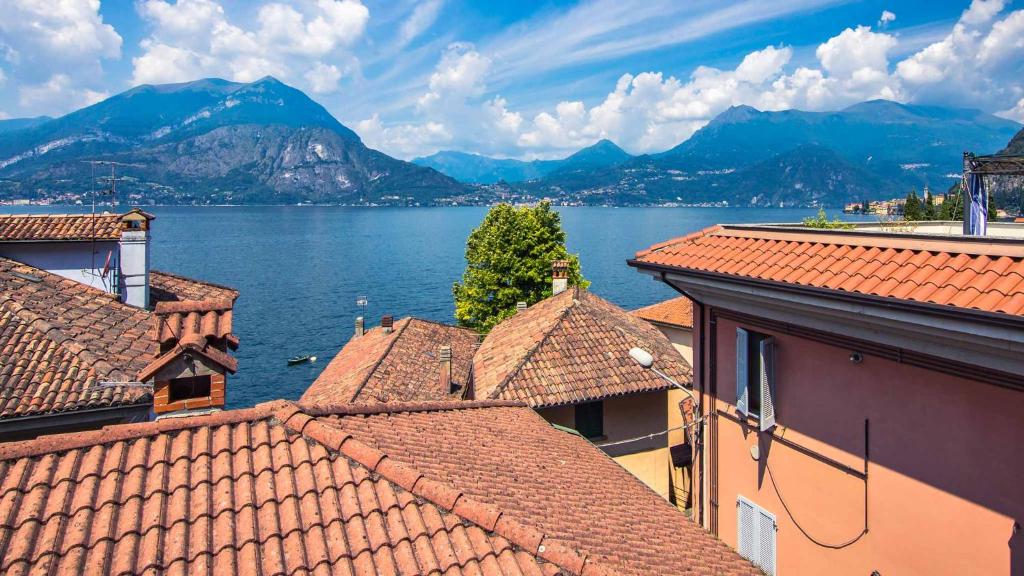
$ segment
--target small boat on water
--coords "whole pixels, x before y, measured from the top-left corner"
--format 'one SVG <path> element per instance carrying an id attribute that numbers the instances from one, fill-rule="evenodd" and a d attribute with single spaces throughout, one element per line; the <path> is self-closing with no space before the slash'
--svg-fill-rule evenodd
<path id="1" fill-rule="evenodd" d="M 290 366 L 306 363 L 311 363 L 316 361 L 316 356 L 306 355 L 301 356 L 293 357 L 287 360 L 287 364 Z"/>

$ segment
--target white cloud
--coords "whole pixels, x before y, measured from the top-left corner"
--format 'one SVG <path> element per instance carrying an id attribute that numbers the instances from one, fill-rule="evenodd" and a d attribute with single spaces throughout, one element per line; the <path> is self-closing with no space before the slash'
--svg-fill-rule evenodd
<path id="1" fill-rule="evenodd" d="M 872 32 L 867 26 L 859 26 L 854 29 L 848 28 L 819 46 L 816 51 L 816 55 L 825 71 L 832 75 L 851 77 L 857 72 L 864 69 L 887 72 L 888 68 L 888 54 L 897 44 L 896 38 L 888 34 Z"/>
<path id="2" fill-rule="evenodd" d="M 399 31 L 399 41 L 398 46 L 403 47 L 407 45 L 432 26 L 435 22 L 443 6 L 443 0 L 426 0 L 417 4 L 408 18 L 402 24 Z"/>
<path id="3" fill-rule="evenodd" d="M 0 0 L 0 52 L 8 65 L 7 74 L 15 85 L 26 87 L 30 94 L 48 84 L 60 83 L 76 94 L 68 99 L 20 99 L 23 114 L 60 113 L 67 112 L 80 95 L 95 93 L 94 89 L 103 85 L 103 61 L 120 58 L 123 39 L 112 26 L 104 22 L 99 12 L 100 0 L 63 0 L 59 2 L 40 0 Z"/>
<path id="4" fill-rule="evenodd" d="M 146 0 L 138 4 L 139 14 L 150 26 L 150 34 L 141 42 L 142 54 L 133 59 L 133 84 L 189 81 L 204 76 L 218 76 L 239 81 L 251 81 L 267 75 L 272 75 L 318 93 L 335 92 L 346 69 L 356 65 L 349 48 L 363 35 L 369 16 L 369 10 L 357 0 L 319 0 L 302 5 L 305 10 L 301 11 L 291 6 L 274 2 L 264 4 L 256 10 L 257 27 L 247 30 L 231 22 L 221 5 L 213 0 Z"/>
<path id="5" fill-rule="evenodd" d="M 881 14 L 877 23 L 877 27 L 884 28 L 888 26 L 888 24 L 896 20 L 896 15 L 892 12 L 888 10 L 884 10 Z"/>
<path id="6" fill-rule="evenodd" d="M 19 102 L 21 107 L 26 110 L 44 110 L 68 108 L 75 109 L 93 104 L 108 97 L 109 93 L 75 86 L 72 79 L 67 74 L 54 74 L 45 82 L 34 85 L 24 85 L 19 88 Z"/>
<path id="7" fill-rule="evenodd" d="M 450 143 L 453 137 L 448 128 L 439 122 L 429 121 L 417 124 L 400 124 L 392 126 L 384 126 L 375 113 L 371 118 L 363 120 L 357 123 L 355 129 L 366 145 L 372 148 L 386 148 L 390 154 L 402 157 L 409 158 L 420 155 L 427 151 L 433 151 Z"/>
<path id="8" fill-rule="evenodd" d="M 1024 123 L 1024 98 L 1021 98 L 1016 104 L 1016 105 L 1008 109 L 998 112 L 997 115 L 1003 117 L 1022 123 Z"/>

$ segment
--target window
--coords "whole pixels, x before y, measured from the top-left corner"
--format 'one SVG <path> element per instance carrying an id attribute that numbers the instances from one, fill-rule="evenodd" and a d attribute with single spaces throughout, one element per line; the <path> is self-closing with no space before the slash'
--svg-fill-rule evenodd
<path id="1" fill-rule="evenodd" d="M 775 375 L 774 338 L 741 328 L 737 328 L 736 341 L 736 378 L 737 410 L 740 414 L 758 418 L 760 430 L 765 431 L 775 426 Z"/>
<path id="2" fill-rule="evenodd" d="M 582 435 L 587 438 L 598 438 L 604 436 L 603 419 L 603 402 L 601 401 L 580 404 L 575 406 L 575 429 Z"/>
<path id="3" fill-rule="evenodd" d="M 179 378 L 170 380 L 169 385 L 169 402 L 175 402 L 189 399 L 209 397 L 211 392 L 211 380 L 209 375 L 199 376 Z"/>
<path id="4" fill-rule="evenodd" d="M 770 576 L 774 576 L 776 567 L 776 522 L 773 515 L 740 495 L 737 500 L 737 548 L 741 556 L 745 557 Z"/>

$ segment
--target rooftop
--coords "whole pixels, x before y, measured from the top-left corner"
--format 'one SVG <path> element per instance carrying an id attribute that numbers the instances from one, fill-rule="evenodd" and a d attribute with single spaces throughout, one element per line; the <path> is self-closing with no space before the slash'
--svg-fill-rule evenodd
<path id="1" fill-rule="evenodd" d="M 117 296 L 46 271 L 0 257 L 0 418 L 7 418 L 103 407 L 149 403 L 152 396 L 147 388 L 103 383 L 135 381 L 142 370 L 161 355 L 156 316 L 151 312 L 122 303 Z M 177 281 L 167 286 L 190 286 L 194 289 L 204 284 L 175 277 Z M 162 283 L 163 273 L 151 273 L 151 281 Z M 166 290 L 167 298 L 181 299 L 179 294 Z"/>
<path id="2" fill-rule="evenodd" d="M 445 403 L 311 409 L 280 401 L 214 415 L 109 427 L 103 430 L 0 445 L 0 496 L 6 516 L 0 523 L 0 573 L 28 571 L 130 573 L 161 571 L 274 574 L 313 571 L 355 574 L 759 574 L 755 567 L 692 522 L 582 438 L 555 430 L 529 408 L 502 403 Z"/>
<path id="3" fill-rule="evenodd" d="M 451 389 L 441 390 L 439 376 L 439 347 L 448 345 L 452 351 L 452 383 L 459 386 L 459 398 L 469 381 L 473 355 L 479 343 L 479 335 L 472 330 L 415 318 L 406 317 L 394 323 L 393 332 L 387 333 L 380 327 L 371 328 L 364 335 L 351 339 L 335 357 L 302 396 L 303 402 L 332 404 L 435 400 L 452 397 Z"/>
<path id="4" fill-rule="evenodd" d="M 659 368 L 680 383 L 688 383 L 692 380 L 691 368 L 662 333 L 650 324 L 584 289 L 574 287 L 538 303 L 500 323 L 485 338 L 473 360 L 474 397 L 525 401 L 529 406 L 540 407 L 579 403 L 635 393 L 666 389 L 668 385 L 662 378 L 637 364 L 627 353 L 632 347 L 641 347 L 652 353 Z"/>
<path id="5" fill-rule="evenodd" d="M 685 296 L 680 296 L 644 307 L 633 311 L 634 315 L 652 323 L 681 328 L 693 328 L 693 302 Z"/>
<path id="6" fill-rule="evenodd" d="M 114 240 L 120 239 L 123 219 L 129 215 L 139 215 L 151 220 L 153 216 L 136 209 L 124 214 L 118 214 L 107 212 L 93 214 L 0 214 L 0 242 L 51 241 Z"/>
<path id="7" fill-rule="evenodd" d="M 1024 316 L 1024 240 L 1003 237 L 980 237 L 881 232 L 861 229 L 849 230 L 818 230 L 795 226 L 764 225 L 760 226 L 718 225 L 689 235 L 658 244 L 637 253 L 630 265 L 658 272 L 681 272 L 833 292 L 839 294 L 853 294 L 941 307 L 951 307 L 1001 316 Z"/>

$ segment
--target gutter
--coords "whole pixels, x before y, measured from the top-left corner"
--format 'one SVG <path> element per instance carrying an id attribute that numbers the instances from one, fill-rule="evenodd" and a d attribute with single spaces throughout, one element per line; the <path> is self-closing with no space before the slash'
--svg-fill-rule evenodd
<path id="1" fill-rule="evenodd" d="M 12 433 L 55 428 L 54 433 L 63 433 L 58 428 L 107 421 L 122 418 L 127 422 L 133 422 L 131 416 L 144 414 L 148 421 L 151 402 L 142 403 L 90 409 L 71 410 L 24 416 L 15 416 L 0 419 L 0 442 L 7 441 L 4 435 Z"/>

